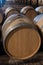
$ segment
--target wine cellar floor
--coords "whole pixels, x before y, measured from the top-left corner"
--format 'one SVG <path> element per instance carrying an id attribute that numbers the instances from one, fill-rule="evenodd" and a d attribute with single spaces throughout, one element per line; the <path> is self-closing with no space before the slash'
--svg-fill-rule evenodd
<path id="1" fill-rule="evenodd" d="M 43 65 L 43 53 L 37 53 L 34 57 L 28 60 L 24 61 L 20 61 L 11 59 L 6 55 L 0 56 L 0 65 L 2 64 L 3 65 Z"/>

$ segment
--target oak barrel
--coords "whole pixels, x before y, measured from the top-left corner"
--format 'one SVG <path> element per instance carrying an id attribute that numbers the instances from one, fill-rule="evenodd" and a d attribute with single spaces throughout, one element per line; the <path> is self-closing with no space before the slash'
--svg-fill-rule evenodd
<path id="1" fill-rule="evenodd" d="M 5 14 L 6 18 L 14 14 L 19 14 L 19 12 L 15 9 L 17 8 L 9 7 L 5 9 Z"/>
<path id="2" fill-rule="evenodd" d="M 43 6 L 38 6 L 40 7 L 35 8 L 35 11 L 41 14 L 42 12 L 43 14 Z"/>
<path id="3" fill-rule="evenodd" d="M 43 33 L 43 14 L 41 14 L 37 16 L 34 18 L 34 22 L 37 26 L 38 24 L 38 26 L 41 30 Z"/>
<path id="4" fill-rule="evenodd" d="M 43 0 L 38 0 L 38 5 L 43 5 Z"/>
<path id="5" fill-rule="evenodd" d="M 21 13 L 25 15 L 32 20 L 33 20 L 36 15 L 37 17 L 37 13 L 32 6 L 26 6 L 22 8 L 20 12 Z"/>
<path id="6" fill-rule="evenodd" d="M 41 44 L 41 38 L 39 33 L 37 29 L 37 28 L 30 19 L 23 15 L 13 15 L 9 17 L 8 17 L 4 23 L 2 27 L 3 43 L 3 45 L 4 49 L 8 55 L 9 57 L 10 55 L 10 58 L 23 60 L 28 59 L 35 55 L 39 49 Z"/>

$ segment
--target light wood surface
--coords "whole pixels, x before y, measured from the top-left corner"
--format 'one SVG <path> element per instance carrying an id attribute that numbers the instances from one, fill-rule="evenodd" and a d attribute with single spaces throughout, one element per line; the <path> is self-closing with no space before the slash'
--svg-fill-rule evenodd
<path id="1" fill-rule="evenodd" d="M 34 10 L 30 9 L 32 10 L 28 10 L 26 14 L 26 16 L 32 20 L 37 16 L 37 12 L 36 14 L 35 10 Z"/>
<path id="2" fill-rule="evenodd" d="M 32 56 L 36 53 L 37 50 L 40 45 L 40 38 L 37 32 L 33 29 L 24 28 L 17 31 L 18 32 L 13 31 L 13 32 L 9 34 L 8 38 L 6 40 L 6 45 L 7 51 L 13 56 L 11 57 L 15 57 L 17 59 L 24 59 L 28 58 Z M 14 32 L 15 32 L 15 33 L 14 34 Z"/>

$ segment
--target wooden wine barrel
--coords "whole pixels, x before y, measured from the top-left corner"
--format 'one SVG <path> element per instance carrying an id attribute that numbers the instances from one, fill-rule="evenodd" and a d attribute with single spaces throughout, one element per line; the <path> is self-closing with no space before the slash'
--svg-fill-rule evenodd
<path id="1" fill-rule="evenodd" d="M 42 5 L 43 7 L 43 0 L 29 0 L 31 1 L 31 5 L 34 7 Z"/>
<path id="2" fill-rule="evenodd" d="M 43 6 L 38 6 L 40 7 L 35 8 L 35 11 L 39 13 L 43 13 Z"/>
<path id="3" fill-rule="evenodd" d="M 2 23 L 4 18 L 4 14 L 1 8 L 0 11 L 0 25 Z"/>
<path id="4" fill-rule="evenodd" d="M 6 7 L 5 14 L 6 18 L 14 14 L 18 14 L 19 13 L 16 9 L 12 7 L 8 7 L 7 9 Z"/>
<path id="5" fill-rule="evenodd" d="M 43 14 L 41 14 L 37 16 L 34 18 L 34 22 L 37 26 L 38 24 L 38 26 L 41 30 L 43 33 Z"/>
<path id="6" fill-rule="evenodd" d="M 37 0 L 31 0 L 31 4 L 36 5 L 37 4 Z"/>
<path id="7" fill-rule="evenodd" d="M 4 23 L 2 27 L 3 43 L 4 51 L 5 49 L 6 53 L 10 56 L 10 58 L 21 60 L 23 60 L 28 59 L 35 55 L 39 49 L 41 44 L 41 38 L 39 33 L 37 29 L 37 28 L 30 19 L 23 15 L 15 15 L 17 16 L 13 15 L 9 17 L 8 17 Z"/>
<path id="8" fill-rule="evenodd" d="M 26 6 L 22 8 L 20 12 L 21 13 L 25 15 L 32 20 L 33 20 L 36 15 L 37 17 L 37 14 L 33 7 L 29 6 Z"/>
<path id="9" fill-rule="evenodd" d="M 43 0 L 38 0 L 38 5 L 43 5 Z"/>

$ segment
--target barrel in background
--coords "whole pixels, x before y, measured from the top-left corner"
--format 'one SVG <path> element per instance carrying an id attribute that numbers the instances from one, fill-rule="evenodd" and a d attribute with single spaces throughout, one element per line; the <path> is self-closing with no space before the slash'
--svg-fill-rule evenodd
<path id="1" fill-rule="evenodd" d="M 40 7 L 35 8 L 35 11 L 39 13 L 40 14 L 42 14 L 43 12 L 43 6 L 38 6 Z"/>
<path id="2" fill-rule="evenodd" d="M 14 14 L 19 14 L 19 12 L 15 9 L 17 8 L 9 7 L 5 9 L 5 16 L 6 18 Z"/>
<path id="3" fill-rule="evenodd" d="M 38 26 L 41 30 L 43 34 L 43 14 L 41 14 L 37 16 L 34 18 L 34 22 L 37 26 L 38 24 Z"/>
<path id="4" fill-rule="evenodd" d="M 37 16 L 34 18 L 34 23 L 39 27 L 41 35 L 41 40 L 42 38 L 40 50 L 43 51 L 43 14 L 41 14 Z"/>
<path id="5" fill-rule="evenodd" d="M 26 6 L 22 8 L 20 12 L 21 13 L 25 15 L 32 20 L 33 20 L 36 15 L 37 17 L 37 13 L 32 6 Z"/>
<path id="6" fill-rule="evenodd" d="M 38 0 L 38 6 L 41 5 L 43 5 L 43 0 Z"/>

